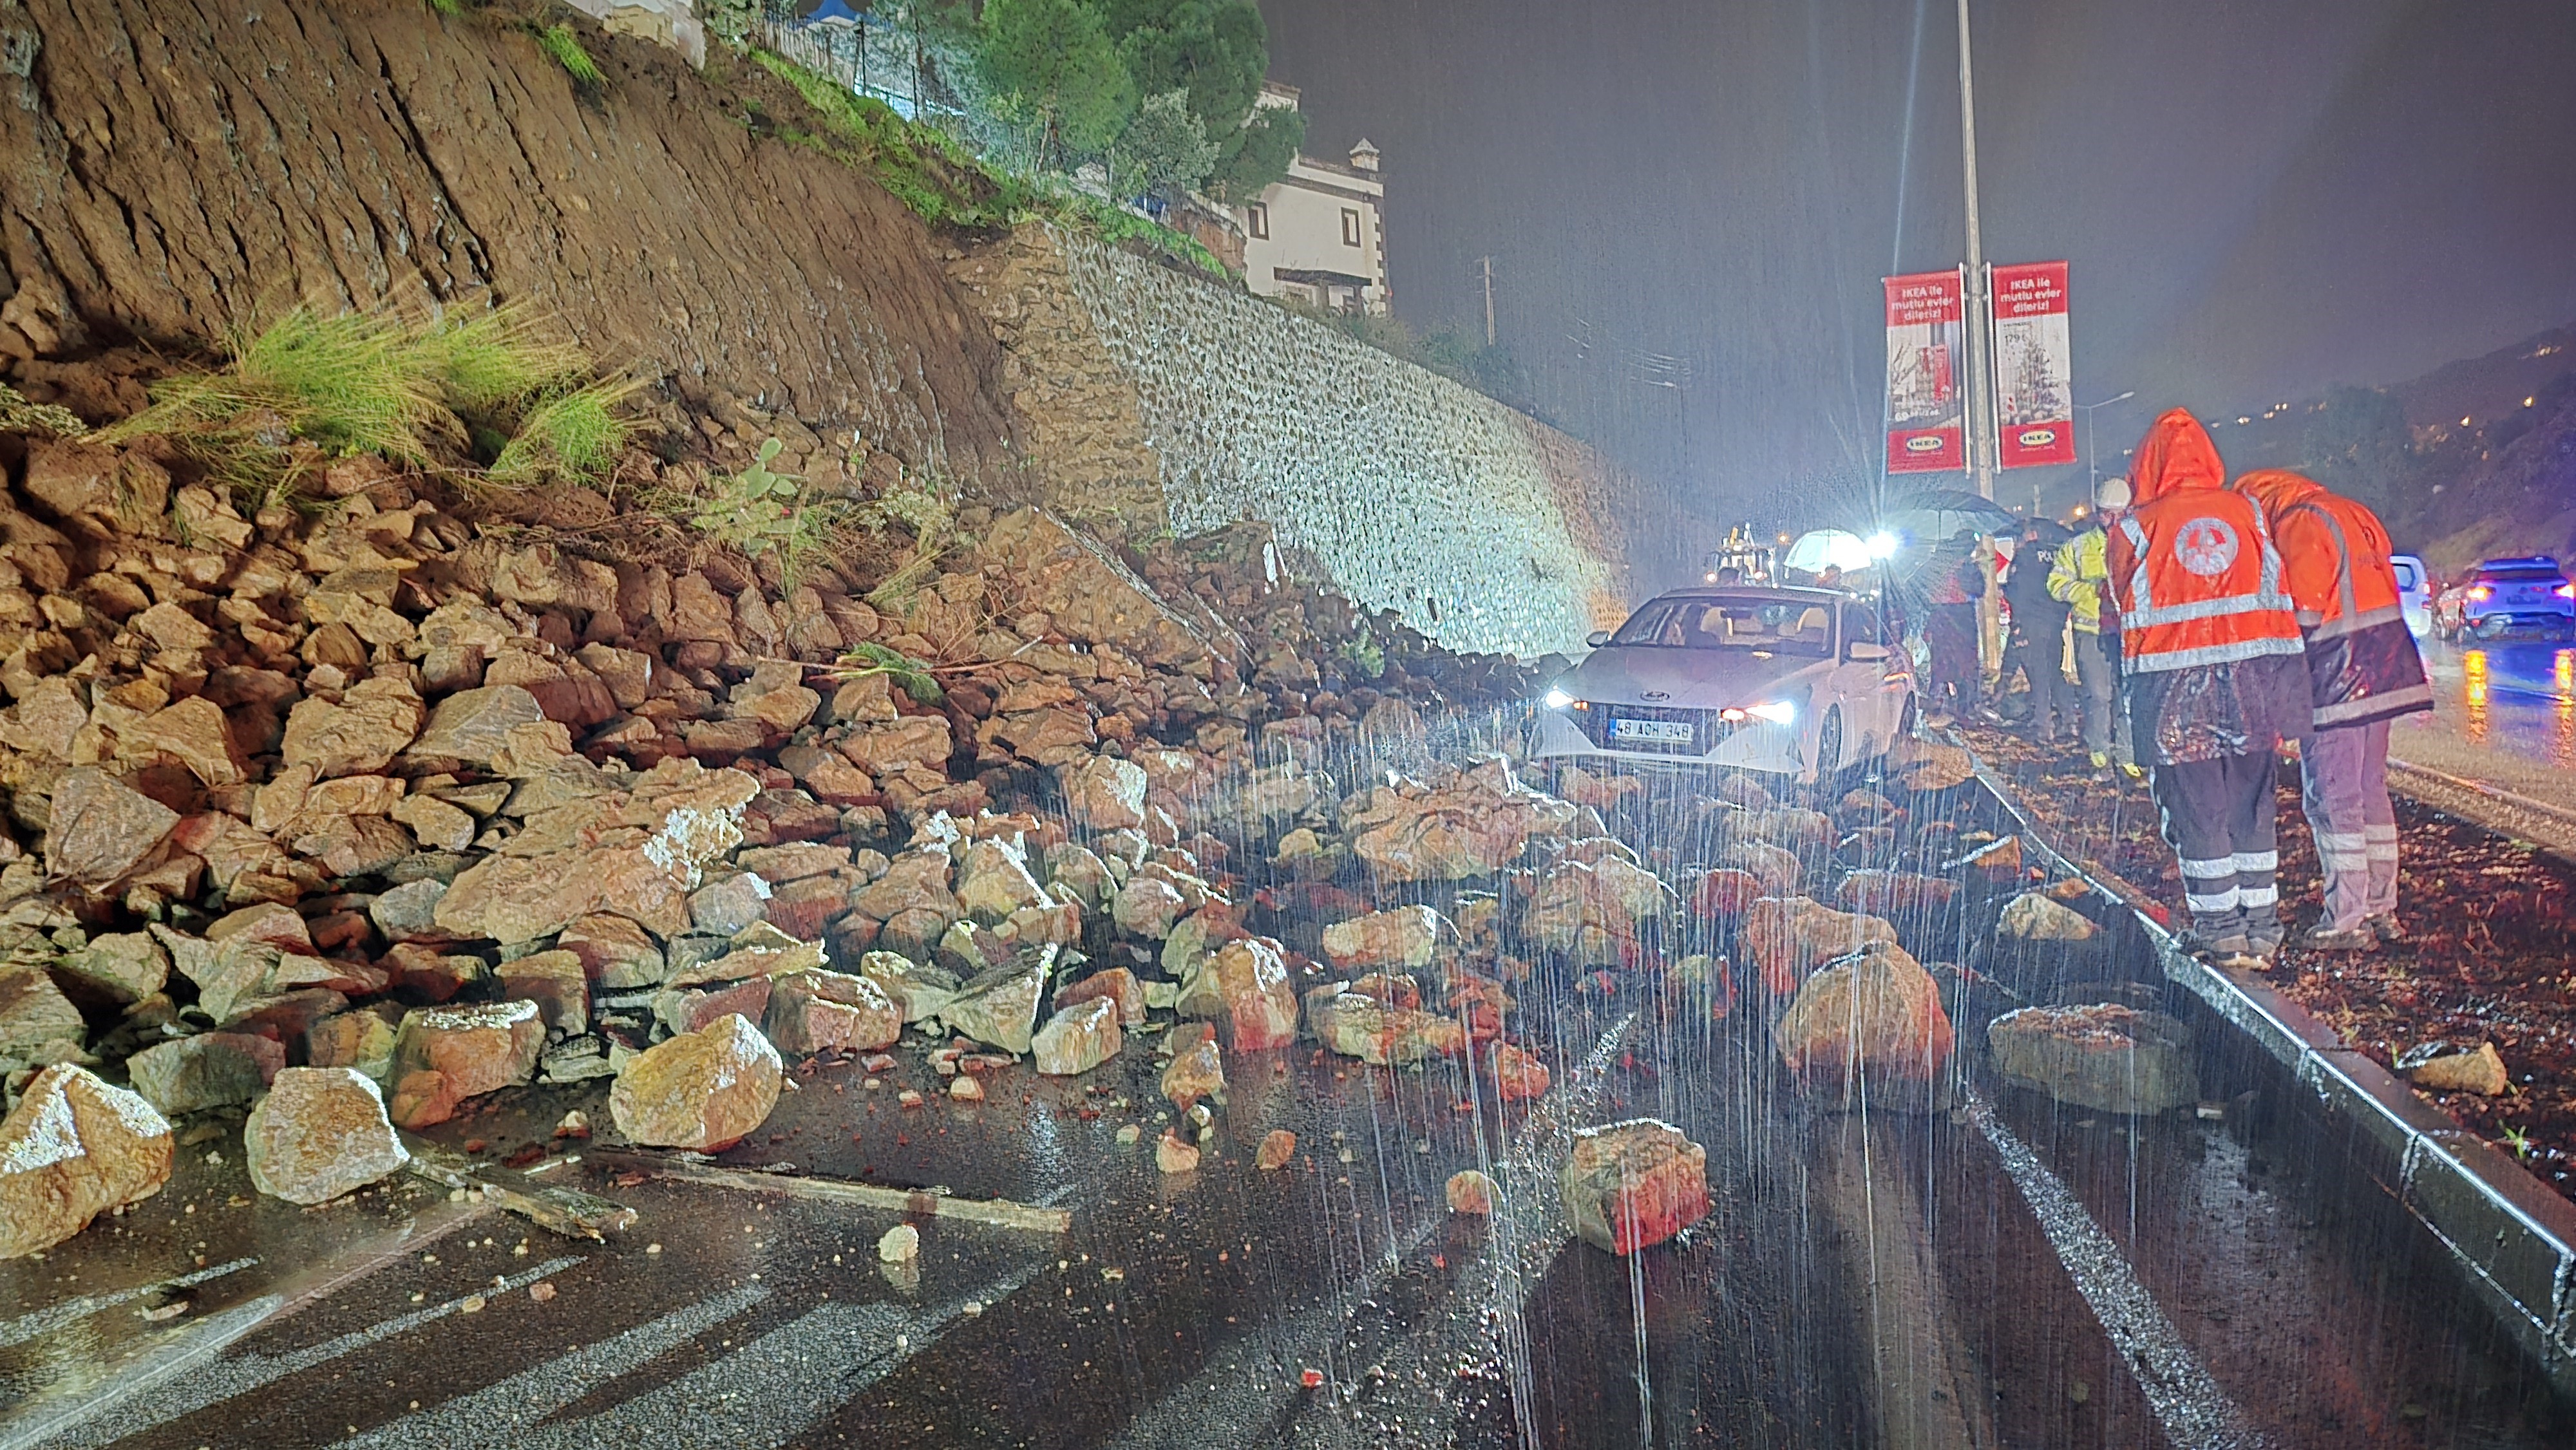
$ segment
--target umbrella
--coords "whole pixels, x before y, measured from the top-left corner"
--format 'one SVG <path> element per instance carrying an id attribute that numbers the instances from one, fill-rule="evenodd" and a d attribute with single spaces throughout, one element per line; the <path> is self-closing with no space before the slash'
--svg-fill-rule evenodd
<path id="1" fill-rule="evenodd" d="M 1937 542 L 1963 534 L 2001 534 L 2016 532 L 2024 519 L 1989 499 L 1965 491 L 1937 489 L 1917 491 L 1892 501 L 1885 515 L 1886 525 L 1914 541 Z"/>

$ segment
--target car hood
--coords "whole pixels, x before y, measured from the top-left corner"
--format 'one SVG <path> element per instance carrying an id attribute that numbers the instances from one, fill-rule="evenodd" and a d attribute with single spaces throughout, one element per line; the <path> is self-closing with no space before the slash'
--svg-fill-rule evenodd
<path id="1" fill-rule="evenodd" d="M 1831 662 L 1827 660 L 1784 656 L 1763 659 L 1748 651 L 1609 646 L 1595 651 L 1555 686 L 1578 698 L 1608 703 L 1640 703 L 1709 709 L 1756 704 L 1814 684 Z"/>

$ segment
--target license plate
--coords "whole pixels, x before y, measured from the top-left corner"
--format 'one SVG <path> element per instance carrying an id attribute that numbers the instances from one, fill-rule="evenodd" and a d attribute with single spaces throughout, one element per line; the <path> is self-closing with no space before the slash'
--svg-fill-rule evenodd
<path id="1" fill-rule="evenodd" d="M 1612 721 L 1612 740 L 1627 743 L 1688 746 L 1694 742 L 1695 728 L 1691 722 L 1622 718 Z"/>

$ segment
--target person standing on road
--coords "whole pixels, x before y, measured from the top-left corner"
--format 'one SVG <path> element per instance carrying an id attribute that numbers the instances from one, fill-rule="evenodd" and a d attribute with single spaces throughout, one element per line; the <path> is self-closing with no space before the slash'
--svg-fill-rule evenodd
<path id="1" fill-rule="evenodd" d="M 2106 564 L 2119 621 L 2125 685 L 2138 757 L 2148 765 L 2164 838 L 2176 851 L 2192 924 L 2190 946 L 2227 966 L 2267 966 L 2284 936 L 2278 913 L 2273 760 L 2281 742 L 2311 733 L 2304 642 L 2267 520 L 2250 499 L 2227 488 L 2225 468 L 2211 438 L 2186 409 L 2172 409 L 2154 421 L 2135 453 L 2134 505 L 2107 537 Z"/>
<path id="2" fill-rule="evenodd" d="M 1985 579 L 1973 543 L 1968 555 L 1937 577 L 1929 593 L 1929 617 L 1924 628 L 1931 678 L 1927 716 L 1947 715 L 1966 717 L 1979 700 L 1981 668 L 1978 645 L 1979 603 L 1985 592 Z"/>
<path id="3" fill-rule="evenodd" d="M 2126 478 L 2104 479 L 2095 492 L 2096 522 L 2058 550 L 2046 584 L 2050 596 L 2070 607 L 2081 709 L 2081 737 L 2094 780 L 2111 781 L 2113 761 L 2132 778 L 2141 775 L 2127 730 L 2119 728 L 2119 623 L 2110 597 L 2106 547 L 2108 531 L 2131 502 L 2131 488 Z"/>
<path id="4" fill-rule="evenodd" d="M 2403 613 L 2390 536 L 2372 510 L 2289 470 L 2257 470 L 2233 485 L 2261 508 L 2284 558 L 2286 585 L 2303 631 L 2315 733 L 2301 745 L 2302 800 L 2324 875 L 2324 913 L 2304 944 L 2328 951 L 2369 951 L 2402 935 L 2397 909 L 2398 836 L 2385 776 L 2391 719 L 2432 709 L 2431 687 Z"/>
<path id="5" fill-rule="evenodd" d="M 2033 518 L 2020 533 L 2002 589 L 2012 620 L 2012 653 L 2004 669 L 2007 682 L 2016 663 L 2028 680 L 2029 714 L 2026 725 L 2028 739 L 2044 748 L 2056 744 L 2061 720 L 2069 711 L 2061 701 L 2064 691 L 2062 664 L 2070 607 L 2049 592 L 2048 584 L 2057 551 L 2044 540 L 2055 530 Z"/>

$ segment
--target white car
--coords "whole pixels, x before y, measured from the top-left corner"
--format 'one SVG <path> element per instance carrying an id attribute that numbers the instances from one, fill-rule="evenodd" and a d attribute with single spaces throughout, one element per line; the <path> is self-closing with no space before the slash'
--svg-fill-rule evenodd
<path id="1" fill-rule="evenodd" d="M 1582 763 L 1611 762 L 1722 767 L 1784 775 L 1802 783 L 1828 782 L 1846 766 L 1883 755 L 1897 736 L 1914 729 L 1914 679 L 1906 656 L 1884 643 L 1875 609 L 1845 594 L 1821 589 L 1711 587 L 1669 592 L 1638 609 L 1617 631 L 1592 636 L 1593 652 L 1549 689 L 1530 739 L 1531 758 Z"/>
<path id="2" fill-rule="evenodd" d="M 2401 614 L 2411 633 L 2420 638 L 2433 633 L 2434 627 L 2427 570 L 2419 557 L 2406 554 L 2391 555 L 2392 568 L 2400 590 Z"/>

